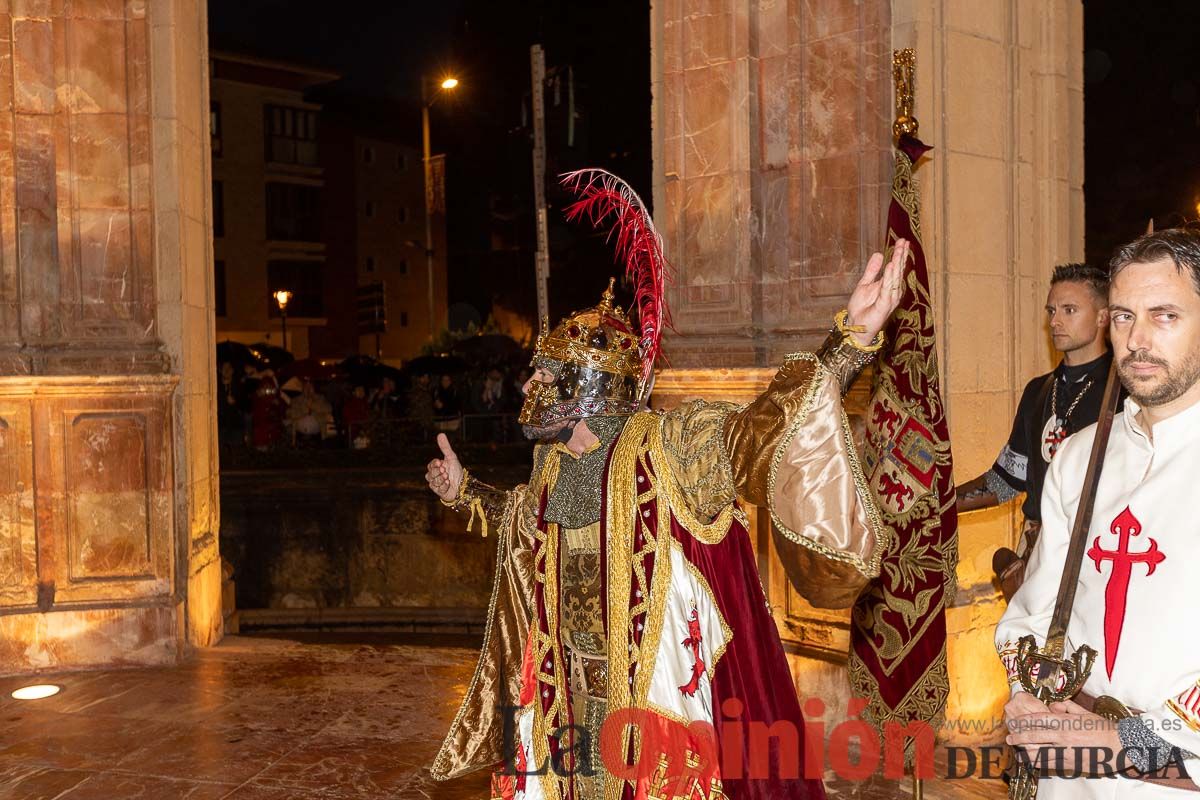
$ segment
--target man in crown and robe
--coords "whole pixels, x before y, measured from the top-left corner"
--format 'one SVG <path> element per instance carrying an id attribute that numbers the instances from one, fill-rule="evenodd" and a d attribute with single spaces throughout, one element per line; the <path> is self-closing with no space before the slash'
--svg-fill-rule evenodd
<path id="1" fill-rule="evenodd" d="M 824 797 L 822 764 L 804 768 L 804 723 L 790 670 L 763 591 L 740 497 L 770 514 L 775 544 L 790 580 L 808 601 L 820 607 L 848 607 L 877 571 L 887 538 L 860 467 L 841 397 L 882 344 L 882 328 L 900 299 L 908 242 L 897 240 L 889 262 L 875 253 L 821 350 L 789 355 L 765 392 L 747 406 L 697 400 L 665 414 L 646 410 L 660 334 L 670 320 L 662 299 L 666 265 L 660 239 L 639 197 L 623 181 L 598 169 L 568 174 L 563 182 L 580 197 L 567 214 L 611 229 L 636 295 L 629 315 L 614 305 L 611 283 L 598 306 L 570 315 L 538 338 L 520 421 L 536 448 L 530 481 L 507 492 L 482 484 L 463 466 L 443 435 L 437 440 L 443 454 L 429 463 L 426 480 L 445 505 L 481 517 L 485 532 L 496 532 L 498 557 L 483 646 L 476 670 L 431 771 L 441 781 L 484 768 L 493 769 L 492 797 L 558 800 L 733 800 Z"/>

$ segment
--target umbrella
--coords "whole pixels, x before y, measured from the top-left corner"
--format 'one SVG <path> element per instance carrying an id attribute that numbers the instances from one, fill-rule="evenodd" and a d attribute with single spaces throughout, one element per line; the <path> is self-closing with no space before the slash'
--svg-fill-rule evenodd
<path id="1" fill-rule="evenodd" d="M 250 366 L 257 369 L 266 366 L 266 360 L 261 352 L 242 343 L 230 340 L 225 340 L 216 345 L 216 359 L 218 364 L 227 362 L 244 368 Z"/>
<path id="2" fill-rule="evenodd" d="M 398 387 L 402 381 L 404 374 L 399 370 L 368 356 L 359 355 L 349 357 L 341 362 L 338 366 L 339 371 L 348 376 L 349 384 L 374 387 L 381 385 L 383 377 L 391 377 Z"/>
<path id="3" fill-rule="evenodd" d="M 428 355 L 418 357 L 406 363 L 403 368 L 403 372 L 407 375 L 418 375 L 423 374 L 436 375 L 461 373 L 467 369 L 467 365 L 463 358 L 451 355 Z"/>
<path id="4" fill-rule="evenodd" d="M 330 381 L 344 376 L 345 372 L 337 362 L 321 359 L 305 358 L 284 366 L 280 371 L 280 376 L 283 381 L 292 378 L 317 382 Z"/>
<path id="5" fill-rule="evenodd" d="M 497 334 L 484 334 L 465 338 L 454 344 L 451 349 L 452 353 L 467 359 L 478 361 L 509 361 L 522 355 L 524 351 L 520 344 L 507 335 Z"/>
<path id="6" fill-rule="evenodd" d="M 292 363 L 295 359 L 294 355 L 283 348 L 265 343 L 260 342 L 252 345 L 253 349 L 258 352 L 265 361 L 267 366 L 278 371 L 285 366 Z"/>
<path id="7" fill-rule="evenodd" d="M 297 394 L 303 391 L 303 384 L 299 378 L 293 376 L 280 386 L 280 390 L 296 394 Z"/>

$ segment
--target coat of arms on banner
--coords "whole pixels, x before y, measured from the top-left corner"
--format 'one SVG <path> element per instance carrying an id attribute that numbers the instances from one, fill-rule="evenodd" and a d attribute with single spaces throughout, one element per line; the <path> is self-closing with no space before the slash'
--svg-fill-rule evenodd
<path id="1" fill-rule="evenodd" d="M 863 458 L 869 482 L 884 510 L 894 516 L 903 517 L 915 507 L 920 499 L 932 491 L 936 470 L 934 441 L 931 431 L 912 415 L 893 397 L 886 382 L 878 390 L 870 401 L 866 423 L 868 446 L 865 450 Z"/>

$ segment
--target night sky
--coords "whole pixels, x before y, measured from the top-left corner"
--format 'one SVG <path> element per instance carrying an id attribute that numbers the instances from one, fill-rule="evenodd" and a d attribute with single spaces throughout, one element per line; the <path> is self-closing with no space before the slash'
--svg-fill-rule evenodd
<path id="1" fill-rule="evenodd" d="M 548 180 L 563 170 L 598 165 L 623 176 L 650 204 L 649 0 L 496 3 L 489 0 L 445 0 L 433 3 L 340 2 L 332 14 L 328 0 L 209 0 L 210 48 L 330 67 L 345 77 L 325 92 L 368 112 L 373 102 L 399 107 L 397 137 L 420 147 L 419 76 L 452 73 L 462 81 L 454 93 L 438 97 L 431 114 L 432 151 L 447 153 L 447 190 L 452 324 L 465 302 L 485 315 L 494 298 L 532 318 L 535 312 L 531 131 L 522 125 L 522 107 L 530 93 L 530 45 L 542 43 L 548 69 L 572 67 L 579 115 L 574 148 L 568 148 L 562 118 L 547 110 Z M 551 230 L 551 315 L 594 304 L 613 270 L 611 249 L 583 226 L 564 224 L 558 208 L 566 198 L 554 191 L 549 196 Z M 566 280 L 566 274 L 580 275 L 580 268 L 595 275 L 595 281 Z M 495 253 L 491 233 L 508 233 Z"/>
<path id="2" fill-rule="evenodd" d="M 534 309 L 532 194 L 529 130 L 521 126 L 522 103 L 529 94 L 529 45 L 539 41 L 547 51 L 547 68 L 573 67 L 581 122 L 574 148 L 565 147 L 565 133 L 549 122 L 550 173 L 583 165 L 604 166 L 622 175 L 650 202 L 649 0 L 502 2 L 471 0 L 411 3 L 339 2 L 331 14 L 329 0 L 209 0 L 211 48 L 331 67 L 345 76 L 329 91 L 369 109 L 374 102 L 399 109 L 397 136 L 419 147 L 419 75 L 452 72 L 462 80 L 461 89 L 435 104 L 432 121 L 434 152 L 447 152 L 452 304 L 465 302 L 485 312 L 494 298 L 528 314 Z M 1200 28 L 1200 1 L 1164 0 L 1137 4 L 1126 0 L 1085 0 L 1085 183 L 1088 260 L 1104 264 L 1113 247 L 1141 233 L 1152 215 L 1160 228 L 1195 220 L 1200 199 L 1200 50 L 1194 43 Z M 604 246 L 577 226 L 565 227 L 552 208 L 552 314 L 593 303 L 598 289 L 586 281 L 563 279 L 581 264 L 605 276 L 612 271 Z M 492 251 L 492 234 L 498 229 L 509 233 L 499 254 Z"/>
<path id="3" fill-rule="evenodd" d="M 1114 247 L 1142 233 L 1150 216 L 1160 228 L 1195 222 L 1200 194 L 1200 51 L 1195 44 L 1200 33 L 1200 3 L 1195 0 L 1155 0 L 1151 2 L 1130 2 L 1126 0 L 1085 0 L 1085 184 L 1088 260 L 1104 265 Z"/>

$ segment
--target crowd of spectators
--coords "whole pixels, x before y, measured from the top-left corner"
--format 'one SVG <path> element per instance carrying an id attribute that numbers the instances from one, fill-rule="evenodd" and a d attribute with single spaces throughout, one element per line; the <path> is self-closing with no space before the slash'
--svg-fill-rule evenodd
<path id="1" fill-rule="evenodd" d="M 341 375 L 323 381 L 290 377 L 282 384 L 274 368 L 220 363 L 217 397 L 219 435 L 222 448 L 247 447 L 263 451 L 283 446 L 368 448 L 415 440 L 422 441 L 439 432 L 470 441 L 500 443 L 516 440 L 520 433 L 515 419 L 523 401 L 521 388 L 530 375 L 528 368 L 490 367 L 466 373 L 406 376 L 396 370 L 373 381 L 354 382 Z"/>

